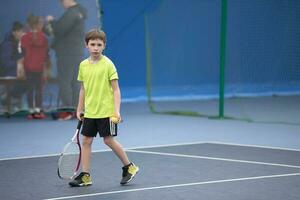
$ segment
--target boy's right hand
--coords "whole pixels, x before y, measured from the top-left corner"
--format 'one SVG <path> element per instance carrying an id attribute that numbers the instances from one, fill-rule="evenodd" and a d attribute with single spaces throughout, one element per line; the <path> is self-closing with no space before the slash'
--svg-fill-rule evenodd
<path id="1" fill-rule="evenodd" d="M 84 114 L 81 112 L 77 112 L 76 115 L 78 120 L 82 121 L 84 117 Z"/>

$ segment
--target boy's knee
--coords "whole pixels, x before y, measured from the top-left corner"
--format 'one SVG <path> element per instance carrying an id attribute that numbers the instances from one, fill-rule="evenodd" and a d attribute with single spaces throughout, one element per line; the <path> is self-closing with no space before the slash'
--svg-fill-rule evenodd
<path id="1" fill-rule="evenodd" d="M 87 137 L 83 137 L 82 141 L 82 145 L 85 146 L 90 146 L 92 144 L 93 138 Z"/>
<path id="2" fill-rule="evenodd" d="M 111 137 L 104 137 L 103 140 L 106 145 L 110 146 L 112 143 L 113 142 L 113 138 Z"/>

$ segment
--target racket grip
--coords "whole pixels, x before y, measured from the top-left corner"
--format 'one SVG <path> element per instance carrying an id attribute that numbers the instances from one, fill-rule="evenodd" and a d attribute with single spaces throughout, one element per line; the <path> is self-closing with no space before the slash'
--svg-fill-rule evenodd
<path id="1" fill-rule="evenodd" d="M 78 120 L 77 130 L 78 129 L 79 131 L 81 127 L 83 122 L 82 120 Z"/>

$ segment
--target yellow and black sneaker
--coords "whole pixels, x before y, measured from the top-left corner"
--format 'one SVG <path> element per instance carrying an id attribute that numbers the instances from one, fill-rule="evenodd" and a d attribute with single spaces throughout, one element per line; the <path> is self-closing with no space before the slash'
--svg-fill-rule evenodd
<path id="1" fill-rule="evenodd" d="M 138 172 L 139 171 L 139 167 L 132 163 L 129 164 L 129 165 L 122 167 L 123 172 L 122 174 L 122 178 L 120 184 L 123 185 L 129 183 L 134 177 Z"/>
<path id="2" fill-rule="evenodd" d="M 69 182 L 69 185 L 72 187 L 77 187 L 88 186 L 92 185 L 92 182 L 90 174 L 85 172 L 81 172 L 73 181 Z"/>

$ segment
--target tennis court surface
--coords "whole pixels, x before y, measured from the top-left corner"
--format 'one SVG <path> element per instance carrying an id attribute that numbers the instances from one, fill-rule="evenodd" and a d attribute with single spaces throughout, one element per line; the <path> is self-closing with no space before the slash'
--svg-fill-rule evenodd
<path id="1" fill-rule="evenodd" d="M 104 199 L 113 200 L 118 199 L 129 200 L 146 200 L 161 199 L 165 200 L 184 199 L 194 200 L 205 199 L 215 200 L 250 199 L 291 200 L 300 199 L 300 151 L 289 149 L 281 149 L 253 146 L 209 142 L 203 143 L 183 144 L 142 148 L 128 149 L 127 151 L 131 159 L 140 166 L 140 172 L 131 183 L 125 186 L 119 185 L 121 174 L 121 165 L 119 161 L 111 151 L 104 151 L 94 152 L 92 158 L 92 170 L 93 186 L 78 188 L 70 188 L 66 182 L 59 179 L 56 173 L 58 156 L 45 156 L 26 158 L 4 159 L 0 160 L 1 179 L 0 186 L 1 199 L 11 200 L 16 199 L 25 200 L 48 199 Z"/>

